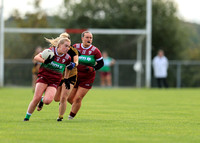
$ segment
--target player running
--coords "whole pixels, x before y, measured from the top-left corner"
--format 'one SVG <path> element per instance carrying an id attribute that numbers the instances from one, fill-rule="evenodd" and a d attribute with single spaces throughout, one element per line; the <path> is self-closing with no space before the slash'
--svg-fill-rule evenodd
<path id="1" fill-rule="evenodd" d="M 60 102 L 59 109 L 59 115 L 57 119 L 57 121 L 62 121 L 64 114 L 66 110 L 67 102 L 67 98 L 73 88 L 75 83 L 76 83 L 77 79 L 77 72 L 78 60 L 78 56 L 80 56 L 80 52 L 78 52 L 78 50 L 72 46 L 70 46 L 68 53 L 70 55 L 71 59 L 71 65 L 67 67 L 70 71 L 69 76 L 69 78 L 64 78 L 64 74 L 62 81 L 60 83 L 55 96 L 54 99 L 56 102 Z M 70 39 L 70 35 L 69 34 L 65 32 L 65 33 L 60 34 L 59 37 L 58 37 L 54 39 L 45 39 L 53 46 L 55 46 L 59 40 L 59 39 L 63 38 L 67 38 Z"/>
<path id="2" fill-rule="evenodd" d="M 40 53 L 34 57 L 34 59 L 42 64 L 39 70 L 38 76 L 38 80 L 36 82 L 36 86 L 34 94 L 34 96 L 28 107 L 27 113 L 24 119 L 24 121 L 29 121 L 30 117 L 34 111 L 39 101 L 41 105 L 46 104 L 46 105 L 50 104 L 53 100 L 57 90 L 57 88 L 61 81 L 64 70 L 65 70 L 65 74 L 66 78 L 69 73 L 69 71 L 66 67 L 66 65 L 72 65 L 70 64 L 71 60 L 71 57 L 66 53 L 68 52 L 70 48 L 71 42 L 68 38 L 60 38 L 56 47 L 52 47 L 48 48 L 53 51 L 55 56 L 51 59 L 50 56 L 45 60 L 42 58 L 41 53 Z M 41 110 L 42 106 L 38 106 L 38 110 Z M 43 93 L 45 94 L 44 98 L 42 98 Z"/>
<path id="3" fill-rule="evenodd" d="M 72 119 L 75 117 L 79 110 L 80 109 L 82 100 L 87 93 L 92 87 L 92 85 L 94 81 L 96 73 L 96 70 L 99 70 L 104 65 L 103 58 L 99 49 L 93 45 L 92 44 L 93 37 L 92 33 L 88 31 L 84 31 L 81 35 L 82 43 L 74 44 L 73 46 L 83 55 L 87 55 L 95 57 L 96 63 L 94 66 L 88 66 L 79 64 L 77 68 L 78 70 L 78 76 L 77 81 L 68 98 L 68 102 L 72 104 L 71 112 L 70 113 L 68 119 Z"/>

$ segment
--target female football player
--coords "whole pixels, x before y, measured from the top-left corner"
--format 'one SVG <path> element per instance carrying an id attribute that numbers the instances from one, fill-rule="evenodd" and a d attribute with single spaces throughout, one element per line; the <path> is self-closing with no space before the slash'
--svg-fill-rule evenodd
<path id="1" fill-rule="evenodd" d="M 68 119 L 72 119 L 75 117 L 79 110 L 81 106 L 82 100 L 87 93 L 91 88 L 95 78 L 96 72 L 98 70 L 104 65 L 103 58 L 99 49 L 93 45 L 92 44 L 93 37 L 92 33 L 88 31 L 84 31 L 81 35 L 82 43 L 78 43 L 73 45 L 82 55 L 87 55 L 94 56 L 94 57 L 96 61 L 96 65 L 92 66 L 88 66 L 80 64 L 79 64 L 77 68 L 78 70 L 78 76 L 77 81 L 68 98 L 68 102 L 72 104 L 71 112 L 70 113 Z"/>
<path id="2" fill-rule="evenodd" d="M 60 38 L 58 42 L 56 46 L 57 47 L 52 47 L 48 48 L 51 49 L 54 53 L 54 57 L 50 59 L 50 56 L 45 60 L 42 58 L 41 53 L 37 54 L 33 59 L 41 63 L 42 63 L 39 70 L 37 82 L 36 80 L 36 86 L 34 96 L 28 107 L 27 113 L 24 119 L 24 121 L 29 121 L 30 117 L 34 111 L 38 103 L 39 103 L 38 110 L 41 110 L 43 103 L 47 105 L 51 103 L 53 100 L 57 90 L 57 88 L 61 81 L 64 70 L 66 71 L 66 76 L 68 75 L 68 71 L 66 67 L 66 65 L 70 65 L 71 59 L 71 58 L 67 53 L 70 47 L 71 43 L 71 41 L 67 38 Z M 42 98 L 43 93 L 44 93 L 44 97 Z"/>
<path id="3" fill-rule="evenodd" d="M 76 68 L 78 65 L 78 57 L 80 54 L 77 49 L 72 46 L 70 46 L 68 53 L 71 57 L 71 62 L 70 66 L 66 67 L 68 68 L 69 71 L 70 69 L 69 77 L 68 79 L 63 77 L 63 78 L 60 83 L 58 89 L 54 98 L 54 99 L 56 102 L 60 102 L 59 109 L 59 115 L 57 121 L 62 121 L 64 114 L 66 110 L 67 102 L 67 98 L 75 83 L 76 83 L 77 77 L 77 68 Z M 53 46 L 55 46 L 59 40 L 59 39 L 63 38 L 67 38 L 70 39 L 70 38 L 69 34 L 65 32 L 65 33 L 60 34 L 60 36 L 54 39 L 45 39 Z"/>

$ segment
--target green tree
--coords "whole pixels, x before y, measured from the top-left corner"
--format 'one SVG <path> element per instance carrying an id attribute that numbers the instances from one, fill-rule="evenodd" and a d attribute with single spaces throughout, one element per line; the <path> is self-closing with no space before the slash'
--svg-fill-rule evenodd
<path id="1" fill-rule="evenodd" d="M 28 58 L 32 57 L 36 47 L 39 45 L 41 46 L 45 46 L 46 45 L 43 34 L 27 34 L 21 33 L 23 34 L 15 33 L 16 34 L 10 33 L 12 34 L 6 34 L 5 45 L 5 57 L 8 58 Z M 42 10 L 40 6 L 41 0 L 35 0 L 34 3 L 34 5 L 35 13 L 26 13 L 24 17 L 21 16 L 18 10 L 16 10 L 14 11 L 11 19 L 16 22 L 15 23 L 16 27 L 29 28 L 47 28 L 48 26 L 47 16 L 45 12 L 45 11 Z M 13 51 L 15 51 L 15 54 L 13 54 Z"/>
<path id="2" fill-rule="evenodd" d="M 108 0 L 82 0 L 76 3 L 72 0 L 65 0 L 66 4 L 66 8 L 65 21 L 65 25 L 70 28 L 116 28 L 139 29 L 145 28 L 146 16 L 146 0 Z M 188 39 L 187 30 L 181 25 L 181 21 L 177 18 L 176 13 L 176 7 L 174 1 L 158 0 L 153 0 L 152 13 L 152 45 L 153 46 L 152 55 L 156 55 L 157 50 L 161 48 L 165 50 L 167 56 L 171 59 L 178 59 L 182 58 L 180 51 L 187 49 L 188 42 L 187 37 Z M 97 44 L 101 49 L 106 50 L 111 53 L 115 57 L 124 59 L 135 58 L 135 55 L 133 47 L 134 40 L 134 36 L 115 36 L 107 35 L 101 36 L 95 35 L 95 40 Z"/>
<path id="3" fill-rule="evenodd" d="M 187 49 L 189 42 L 187 32 L 188 32 L 182 24 L 182 21 L 179 20 L 176 15 L 176 7 L 174 2 L 172 1 L 165 1 L 155 0 L 153 1 L 153 5 L 152 30 L 152 35 L 153 55 L 157 55 L 157 50 L 161 48 L 165 51 L 165 53 L 170 60 L 174 60 L 181 59 L 183 58 L 181 51 L 182 52 Z"/>
<path id="4" fill-rule="evenodd" d="M 183 24 L 186 29 L 190 29 L 190 32 L 188 32 L 189 37 L 189 41 L 190 41 L 188 48 L 189 47 L 188 49 L 184 51 L 183 55 L 189 59 L 187 60 L 200 60 L 200 25 L 192 23 L 184 22 Z"/>
<path id="5" fill-rule="evenodd" d="M 17 27 L 28 27 L 43 28 L 47 27 L 58 28 L 106 28 L 144 29 L 146 21 L 146 0 L 82 0 L 78 1 L 70 0 L 64 0 L 65 4 L 63 9 L 60 11 L 66 11 L 60 16 L 56 15 L 48 18 L 44 10 L 41 9 L 40 4 L 42 0 L 34 0 L 34 6 L 36 10 L 35 13 L 27 13 L 24 17 L 20 17 L 19 11 L 15 11 L 15 14 L 13 16 Z M 189 48 L 188 47 L 189 42 L 188 37 L 190 32 L 187 27 L 183 26 L 182 21 L 179 20 L 176 15 L 176 7 L 174 2 L 169 0 L 153 0 L 152 12 L 152 56 L 156 55 L 158 49 L 163 48 L 166 54 L 169 59 L 180 59 L 187 58 L 186 54 Z M 125 36 L 115 35 L 95 35 L 94 40 L 94 44 L 102 50 L 108 51 L 110 55 L 118 59 L 135 59 L 136 55 L 136 36 L 131 36 L 123 35 Z M 11 42 L 7 43 L 6 47 L 10 47 L 6 51 L 12 50 L 12 47 L 16 44 L 23 49 L 19 52 L 24 54 L 23 58 L 28 58 L 38 44 L 43 46 L 47 44 L 46 43 L 43 38 L 45 36 L 41 34 L 32 34 L 32 36 L 28 36 L 27 34 L 19 34 L 22 35 L 17 37 L 15 33 L 14 36 L 20 40 L 20 43 Z M 80 34 L 72 34 L 72 43 L 80 42 Z M 12 55 L 7 52 L 9 58 Z M 29 46 L 30 51 L 26 50 Z M 145 56 L 145 52 L 143 49 L 144 54 Z M 14 55 L 17 56 L 18 54 Z"/>

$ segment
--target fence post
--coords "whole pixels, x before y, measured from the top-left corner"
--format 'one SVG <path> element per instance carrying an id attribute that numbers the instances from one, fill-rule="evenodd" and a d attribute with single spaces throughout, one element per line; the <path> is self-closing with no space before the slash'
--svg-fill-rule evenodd
<path id="1" fill-rule="evenodd" d="M 176 73 L 177 81 L 177 86 L 176 84 L 177 88 L 180 88 L 181 86 L 181 63 L 179 61 L 177 64 L 177 75 Z"/>
<path id="2" fill-rule="evenodd" d="M 137 63 L 141 65 L 141 66 L 139 70 L 137 71 L 136 72 L 136 86 L 137 88 L 141 88 L 141 82 L 142 68 L 142 44 L 144 37 L 145 36 L 140 36 L 137 40 L 137 58 L 136 56 L 137 60 L 136 62 L 139 62 Z"/>
<path id="3" fill-rule="evenodd" d="M 114 86 L 117 87 L 119 86 L 119 64 L 116 60 L 116 63 L 114 65 Z"/>

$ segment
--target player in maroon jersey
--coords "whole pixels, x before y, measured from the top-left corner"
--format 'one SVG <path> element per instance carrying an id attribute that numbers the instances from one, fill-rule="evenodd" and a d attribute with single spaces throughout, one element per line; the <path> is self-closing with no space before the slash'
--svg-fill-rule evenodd
<path id="1" fill-rule="evenodd" d="M 39 68 L 38 78 L 36 82 L 36 86 L 34 96 L 32 100 L 29 105 L 26 116 L 24 119 L 24 121 L 29 121 L 29 119 L 31 115 L 34 111 L 38 103 L 42 105 L 44 104 L 43 103 L 47 105 L 51 103 L 53 100 L 59 84 L 62 78 L 62 77 L 64 70 L 66 71 L 65 75 L 67 76 L 68 74 L 68 70 L 65 65 L 69 65 L 71 61 L 71 58 L 67 53 L 71 44 L 71 41 L 67 38 L 61 38 L 58 42 L 57 47 L 52 47 L 48 48 L 51 49 L 54 53 L 54 57 L 50 59 L 50 56 L 45 60 L 42 58 L 41 53 L 37 54 L 33 59 L 41 63 L 42 63 L 40 69 Z M 44 98 L 42 98 L 43 93 L 45 94 Z M 42 106 L 41 107 L 38 108 L 42 108 Z"/>
<path id="2" fill-rule="evenodd" d="M 77 81 L 68 98 L 68 102 L 72 104 L 71 112 L 70 113 L 68 119 L 73 119 L 80 109 L 82 100 L 87 93 L 92 87 L 92 85 L 94 81 L 96 73 L 96 70 L 99 70 L 104 64 L 102 55 L 99 49 L 93 45 L 92 44 L 93 37 L 92 33 L 88 31 L 84 31 L 81 36 L 82 42 L 83 43 L 74 44 L 73 46 L 78 49 L 79 52 L 83 55 L 89 55 L 94 56 L 94 57 L 96 61 L 96 65 L 92 66 L 88 66 L 79 64 L 77 67 L 78 71 L 78 76 Z"/>
<path id="3" fill-rule="evenodd" d="M 66 110 L 67 104 L 67 97 L 68 97 L 76 82 L 77 78 L 77 70 L 78 60 L 79 62 L 78 57 L 80 54 L 77 49 L 72 46 L 70 46 L 68 53 L 69 54 L 71 58 L 71 62 L 70 66 L 66 67 L 70 70 L 69 77 L 68 79 L 64 78 L 64 74 L 62 81 L 61 80 L 59 87 L 58 85 L 57 91 L 54 97 L 54 101 L 59 102 L 59 117 L 58 115 L 57 121 L 62 121 L 63 119 L 64 114 Z M 58 41 L 62 38 L 66 38 L 70 39 L 70 35 L 68 33 L 64 32 L 59 35 L 59 37 L 50 39 L 45 38 L 52 46 L 56 46 Z M 70 85 L 68 86 L 66 88 L 66 85 Z"/>

